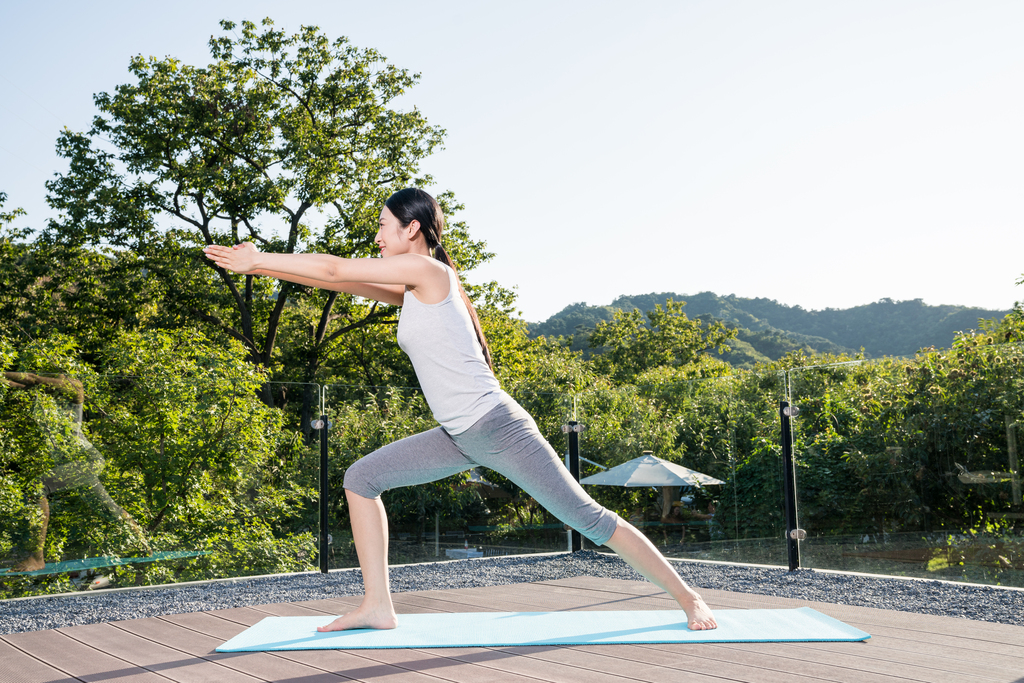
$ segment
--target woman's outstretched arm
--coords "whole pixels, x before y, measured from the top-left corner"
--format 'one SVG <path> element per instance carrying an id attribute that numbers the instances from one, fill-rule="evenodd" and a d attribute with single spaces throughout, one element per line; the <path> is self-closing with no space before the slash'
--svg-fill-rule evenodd
<path id="1" fill-rule="evenodd" d="M 419 292 L 426 292 L 426 296 L 432 298 L 431 293 L 435 289 L 446 293 L 448 286 L 447 275 L 439 264 L 432 259 L 412 254 L 397 255 L 386 259 L 349 259 L 323 254 L 287 254 L 261 253 L 250 242 L 232 247 L 209 245 L 204 250 L 206 255 L 220 267 L 241 274 L 267 275 L 300 284 L 350 293 L 397 305 L 402 304 L 406 287 Z"/>
<path id="2" fill-rule="evenodd" d="M 296 283 L 301 285 L 342 292 L 393 305 L 403 305 L 405 288 L 403 285 L 390 285 L 360 282 L 329 282 L 306 277 L 301 277 L 285 273 L 265 269 L 261 269 L 247 274 L 265 276 Z"/>

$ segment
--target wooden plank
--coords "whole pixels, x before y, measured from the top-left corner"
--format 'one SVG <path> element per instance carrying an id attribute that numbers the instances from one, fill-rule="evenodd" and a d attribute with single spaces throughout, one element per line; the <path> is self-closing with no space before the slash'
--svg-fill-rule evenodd
<path id="1" fill-rule="evenodd" d="M 717 645 L 709 644 L 701 646 L 701 657 L 723 661 L 749 659 L 753 665 L 776 670 L 782 677 L 802 674 L 830 680 L 882 680 L 893 674 L 912 680 L 928 681 L 953 680 L 988 680 L 964 671 L 956 677 L 941 671 L 936 672 L 932 658 L 922 655 L 911 661 L 891 662 L 880 665 L 872 658 L 860 659 L 865 652 L 861 643 L 852 644 L 848 654 L 830 656 L 828 665 L 819 664 L 820 654 L 813 652 L 801 653 L 799 644 L 772 643 L 734 646 L 731 651 L 723 652 Z M 500 610 L 529 608 L 547 610 L 564 609 L 566 602 L 571 602 L 573 608 L 586 608 L 585 600 L 579 592 L 558 590 L 554 596 L 542 586 L 534 586 L 513 591 L 491 591 L 488 595 L 489 607 Z M 674 601 L 660 599 L 643 591 L 636 595 L 628 595 L 628 600 L 612 600 L 619 608 L 640 609 L 649 607 L 652 602 L 659 606 L 669 605 L 675 607 Z M 412 594 L 404 594 L 395 598 L 421 605 L 439 601 Z M 603 609 L 608 609 L 607 591 L 596 596 L 596 605 Z M 502 595 L 515 595 L 516 602 L 507 601 Z M 442 603 L 441 608 L 452 609 L 455 603 Z M 992 671 L 996 676 L 1004 672 Z"/>
<path id="2" fill-rule="evenodd" d="M 0 683 L 72 683 L 78 680 L 22 651 L 0 638 Z"/>
<path id="3" fill-rule="evenodd" d="M 192 612 L 179 614 L 165 615 L 157 618 L 221 640 L 223 642 L 230 639 L 243 632 L 247 627 L 241 624 L 220 618 L 213 612 Z"/>
<path id="4" fill-rule="evenodd" d="M 166 682 L 166 680 L 143 668 L 136 666 L 101 649 L 97 650 L 56 631 L 34 631 L 3 636 L 6 641 L 20 650 L 75 679 L 86 681 L 115 679 L 119 681 L 130 681 L 134 683 Z"/>
<path id="5" fill-rule="evenodd" d="M 515 681 L 541 681 L 545 682 L 565 680 L 566 674 L 564 670 L 553 671 L 549 674 L 543 667 L 537 667 L 530 663 L 523 665 L 518 661 L 527 655 L 521 652 L 512 652 L 480 647 L 482 648 L 454 648 L 418 649 L 419 653 L 445 661 L 445 666 L 452 667 L 442 673 L 431 671 L 436 675 L 441 675 L 448 680 L 474 682 L 478 680 Z"/>
<path id="6" fill-rule="evenodd" d="M 462 590 L 447 594 L 424 592 L 414 594 L 418 596 L 428 596 L 446 600 L 459 600 L 472 599 L 485 603 L 493 596 L 499 596 L 509 602 L 520 602 L 527 605 L 536 603 L 536 595 L 557 597 L 563 609 L 589 609 L 604 610 L 625 609 L 679 609 L 675 601 L 662 591 L 646 583 L 634 582 L 624 582 L 628 584 L 636 584 L 646 589 L 641 592 L 625 590 L 614 591 L 607 588 L 595 591 L 570 585 L 553 585 L 546 583 L 537 583 Z M 622 588 L 636 588 L 628 585 Z M 641 608 L 637 608 L 639 604 L 645 605 Z"/>
<path id="7" fill-rule="evenodd" d="M 871 646 L 881 651 L 872 655 L 882 659 L 898 655 L 893 653 L 905 653 L 909 656 L 926 656 L 931 659 L 941 658 L 947 660 L 967 663 L 968 669 L 980 660 L 1002 668 L 1009 668 L 1015 671 L 1020 668 L 1020 658 L 1011 656 L 987 654 L 982 658 L 978 658 L 976 651 L 963 648 L 943 646 L 927 642 L 909 641 L 893 639 L 872 639 Z"/>
<path id="8" fill-rule="evenodd" d="M 290 603 L 294 606 L 309 610 L 308 615 L 340 616 L 351 611 L 357 607 L 357 604 L 347 604 L 331 599 L 325 599 L 321 600 L 313 600 Z M 401 596 L 409 594 L 399 594 L 394 596 L 393 600 L 395 605 L 406 604 L 401 601 Z M 398 610 L 399 614 L 404 613 L 417 613 L 423 611 L 413 608 L 406 610 Z M 427 611 L 437 611 L 435 610 L 424 610 Z"/>
<path id="9" fill-rule="evenodd" d="M 917 665 L 925 661 L 929 666 L 945 671 L 970 675 L 1004 678 L 1010 674 L 1019 673 L 1021 668 L 1020 659 L 1005 657 L 997 659 L 987 656 L 980 658 L 976 656 L 966 657 L 961 653 L 950 654 L 947 648 L 935 648 L 932 652 L 909 651 L 903 647 L 892 647 L 883 642 L 873 643 L 868 653 L 847 646 L 856 644 L 822 642 L 824 643 L 803 643 L 800 648 L 817 661 L 827 660 L 834 653 L 855 653 L 860 656 L 870 658 L 886 666 L 890 662 Z"/>
<path id="10" fill-rule="evenodd" d="M 442 595 L 434 593 L 402 593 L 394 596 L 396 605 L 423 605 L 439 611 L 549 611 L 547 597 L 538 599 L 537 595 L 551 595 L 543 593 L 531 593 L 521 587 L 512 590 L 507 587 L 496 587 L 492 590 L 487 592 L 473 590 Z M 652 609 L 649 605 L 638 606 L 634 599 L 597 602 L 578 591 L 569 594 L 565 597 L 559 596 L 558 610 L 612 609 Z M 557 608 L 551 607 L 550 612 Z"/>
<path id="11" fill-rule="evenodd" d="M 900 652 L 895 659 L 901 663 L 959 671 L 965 674 L 988 675 L 1004 680 L 1008 673 L 1021 670 L 1019 663 L 1024 657 L 1024 651 L 1017 646 L 1010 650 L 1003 648 L 1003 655 L 988 650 L 981 655 L 978 651 L 978 639 L 971 637 L 970 628 L 978 622 L 945 617 L 886 611 L 863 607 L 843 606 L 831 610 L 827 605 L 805 601 L 757 596 L 755 607 L 776 607 L 780 601 L 786 606 L 809 605 L 822 611 L 877 635 L 870 643 L 876 650 L 880 644 L 879 636 L 886 634 L 890 647 L 879 652 L 872 652 L 871 657 L 892 657 L 893 653 Z M 931 639 L 932 635 L 925 630 L 930 622 L 944 622 L 945 630 L 961 631 L 955 639 L 941 638 L 941 647 L 905 640 L 908 633 L 915 638 Z M 984 624 L 1002 640 L 1024 644 L 1024 629 L 1004 624 Z M 637 581 L 634 586 L 617 586 L 632 594 L 650 595 L 651 587 Z M 803 649 L 816 649 L 846 646 L 841 643 L 800 644 Z M 935 656 L 942 656 L 944 663 L 940 668 L 934 662 Z M 866 615 L 871 623 L 855 623 Z M 911 621 L 913 628 L 906 628 L 902 621 Z M 593 585 L 594 579 L 586 579 L 586 583 Z M 883 622 L 889 622 L 887 626 L 877 626 Z M 557 588 L 567 587 L 564 583 Z"/>
<path id="12" fill-rule="evenodd" d="M 77 641 L 137 666 L 158 673 L 167 679 L 184 683 L 250 683 L 260 680 L 214 662 L 188 655 L 174 649 L 131 634 L 109 623 L 62 628 L 57 631 Z"/>
<path id="13" fill-rule="evenodd" d="M 778 671 L 764 668 L 759 662 L 742 662 L 716 661 L 703 656 L 703 646 L 687 645 L 642 646 L 634 645 L 618 645 L 526 648 L 531 656 L 550 662 L 556 662 L 584 670 L 599 671 L 623 677 L 657 683 L 674 679 L 719 681 L 726 680 L 755 681 L 759 683 L 777 683 L 822 681 L 820 677 L 808 676 L 796 671 Z"/>
<path id="14" fill-rule="evenodd" d="M 439 650 L 413 649 L 385 649 L 360 652 L 377 661 L 451 681 L 475 682 L 482 679 L 509 681 L 522 681 L 525 677 L 540 681 L 550 681 L 547 677 L 537 678 L 528 674 L 514 673 L 509 671 L 504 661 L 516 658 L 519 654 L 508 655 L 484 648 L 473 648 L 491 653 L 489 665 L 483 665 L 479 662 L 469 663 L 452 656 L 447 647 Z"/>
<path id="15" fill-rule="evenodd" d="M 798 678 L 803 680 L 832 681 L 843 683 L 874 683 L 880 681 L 890 682 L 892 678 L 863 672 L 855 668 L 836 666 L 821 661 L 813 662 L 789 661 L 779 658 L 765 658 L 760 653 L 748 651 L 745 644 L 737 644 L 732 651 L 723 650 L 714 644 L 703 644 L 669 645 L 647 644 L 634 646 L 630 649 L 615 650 L 614 655 L 620 658 L 651 662 L 664 662 L 666 666 L 687 667 L 722 674 L 740 680 L 757 682 L 766 681 L 786 681 Z M 579 647 L 587 655 L 613 646 L 595 645 Z"/>
<path id="16" fill-rule="evenodd" d="M 931 633 L 941 633 L 1010 644 L 1020 644 L 1023 626 L 1019 626 L 940 615 L 934 615 L 886 609 L 882 607 L 855 606 L 798 599 L 706 589 L 698 591 L 710 605 L 712 601 L 748 609 L 756 608 L 812 606 L 822 612 L 838 618 L 847 613 L 856 615 L 862 623 L 876 623 L 886 626 L 891 619 L 898 616 L 905 628 L 919 628 Z M 669 596 L 649 583 L 597 577 L 580 577 L 569 579 L 539 582 L 527 585 L 629 593 L 636 595 L 660 596 L 666 600 L 672 600 Z"/>
<path id="17" fill-rule="evenodd" d="M 617 656 L 606 660 L 589 654 L 575 647 L 517 648 L 493 650 L 486 653 L 489 658 L 521 676 L 526 671 L 535 671 L 539 676 L 551 671 L 553 676 L 562 676 L 567 667 L 575 672 L 571 680 L 606 680 L 609 675 L 614 680 L 635 680 L 657 682 L 682 680 L 703 683 L 721 683 L 725 681 L 749 681 L 759 683 L 775 683 L 760 677 L 760 670 L 742 672 L 748 677 L 735 670 L 728 669 L 711 672 L 702 672 L 687 668 L 678 656 L 663 666 L 653 662 L 630 663 L 626 665 Z M 466 662 L 478 663 L 482 656 L 480 651 L 469 651 L 452 655 Z M 780 680 L 801 682 L 806 680 L 799 676 Z M 504 661 L 495 659 L 500 656 L 517 657 L 513 660 Z"/>
<path id="18" fill-rule="evenodd" d="M 767 596 L 754 596 L 748 600 L 746 594 L 727 593 L 723 591 L 705 591 L 714 603 L 737 608 L 788 608 L 808 606 L 871 633 L 879 632 L 909 640 L 922 637 L 932 642 L 940 642 L 949 646 L 970 647 L 982 652 L 1024 657 L 1024 627 L 959 619 L 951 617 L 928 615 L 866 607 L 841 605 Z M 587 577 L 582 583 L 593 591 L 595 580 L 604 584 L 598 589 L 603 593 L 614 593 L 619 590 L 628 595 L 644 596 L 651 600 L 662 600 L 670 604 L 675 604 L 665 593 L 651 594 L 658 589 L 641 582 L 622 582 L 616 579 L 595 579 Z M 572 585 L 562 582 L 556 586 L 546 583 L 529 584 L 521 600 L 543 595 L 539 588 L 547 586 L 563 600 L 572 600 Z"/>
<path id="19" fill-rule="evenodd" d="M 125 680 L 224 681 L 286 680 L 307 682 L 356 680 L 423 683 L 536 682 L 670 681 L 681 680 L 720 683 L 724 681 L 873 683 L 897 679 L 933 683 L 989 683 L 993 681 L 1024 681 L 1024 628 L 856 606 L 831 605 L 787 598 L 706 590 L 700 591 L 713 608 L 781 608 L 807 605 L 874 634 L 868 643 L 670 644 L 344 651 L 312 650 L 275 653 L 214 653 L 215 646 L 269 615 L 335 615 L 352 610 L 362 599 L 355 596 L 194 613 L 0 637 L 0 683 L 19 681 Z M 580 577 L 569 579 L 493 587 L 399 593 L 393 597 L 399 613 L 474 611 L 547 611 L 551 610 L 678 609 L 673 600 L 652 585 L 636 581 Z M 19 639 L 53 661 L 47 662 L 15 645 Z"/>
<path id="20" fill-rule="evenodd" d="M 565 654 L 560 649 L 602 654 L 601 665 L 609 673 L 631 672 L 643 681 L 648 679 L 636 667 L 650 661 L 649 649 L 657 649 L 665 654 L 664 666 L 674 670 L 685 670 L 690 673 L 711 676 L 723 676 L 735 680 L 775 681 L 820 679 L 842 681 L 888 681 L 886 676 L 864 675 L 855 670 L 851 673 L 848 668 L 823 665 L 806 665 L 798 660 L 793 661 L 782 658 L 774 668 L 765 666 L 762 655 L 738 656 L 741 661 L 730 662 L 715 651 L 712 644 L 654 644 L 647 646 L 614 645 L 606 646 L 574 646 L 567 648 L 537 650 L 545 653 L 545 659 L 559 661 L 568 657 L 574 662 L 578 656 Z M 492 594 L 488 602 L 491 608 L 503 611 L 523 608 L 523 602 L 510 603 Z M 413 594 L 403 594 L 394 597 L 401 601 L 436 602 Z M 651 671 L 652 680 L 665 680 L 666 671 Z M 546 609 L 560 609 L 562 605 L 546 602 L 539 607 Z M 530 652 L 531 648 L 513 648 L 517 652 Z M 622 609 L 634 609 L 634 604 L 623 605 Z M 454 603 L 448 602 L 443 606 L 451 609 Z M 526 607 L 537 608 L 538 604 L 534 603 Z M 521 597 L 524 591 L 517 591 L 517 595 Z M 627 663 L 618 660 L 632 659 Z M 737 659 L 737 655 L 733 653 L 732 658 Z"/>
<path id="21" fill-rule="evenodd" d="M 215 648 L 222 644 L 223 640 L 163 619 L 153 618 L 119 622 L 113 625 L 127 632 L 156 643 L 161 644 L 188 655 L 218 663 L 224 666 L 256 678 L 271 680 L 293 679 L 311 683 L 337 683 L 345 679 L 332 673 L 325 672 L 291 660 L 275 656 L 270 653 L 217 653 Z"/>
<path id="22" fill-rule="evenodd" d="M 881 681 L 896 678 L 927 683 L 979 683 L 990 681 L 989 677 L 971 673 L 948 672 L 936 667 L 934 661 L 927 658 L 920 658 L 912 662 L 880 661 L 868 656 L 868 648 L 854 644 L 844 652 L 839 648 L 833 649 L 826 657 L 822 657 L 820 652 L 805 647 L 805 643 L 746 643 L 742 644 L 716 644 L 708 648 L 708 656 L 730 661 L 740 652 L 745 656 L 752 656 L 764 667 L 783 671 L 800 670 L 825 678 L 837 669 L 858 672 L 859 676 Z"/>
<path id="23" fill-rule="evenodd" d="M 474 649 L 460 653 L 448 652 L 449 648 L 444 648 L 446 657 L 463 664 L 500 670 L 520 680 L 525 678 L 554 683 L 611 683 L 624 680 L 622 676 L 594 670 L 585 669 L 538 657 L 528 648 L 516 648 L 508 650 L 485 648 Z M 417 652 L 426 653 L 434 653 L 438 650 L 425 650 Z M 721 679 L 715 679 L 715 683 L 721 683 Z M 663 677 L 661 681 L 673 679 Z M 396 650 L 383 652 L 401 652 Z"/>
<path id="24" fill-rule="evenodd" d="M 439 605 L 447 603 L 452 611 L 456 611 L 460 602 L 466 604 L 472 600 L 496 610 L 499 602 L 502 610 L 518 611 L 609 610 L 680 610 L 674 600 L 620 594 L 610 600 L 608 592 L 593 594 L 585 592 L 531 585 L 513 588 L 497 587 L 490 592 L 467 596 L 458 593 L 440 598 L 428 597 L 423 594 L 403 594 L 395 599 L 417 601 L 423 605 L 428 599 Z"/>
<path id="25" fill-rule="evenodd" d="M 705 655 L 707 645 L 656 645 L 666 652 L 664 665 L 675 671 L 683 669 L 695 675 L 722 676 L 737 680 L 778 681 L 795 680 L 804 678 L 795 665 L 786 666 L 777 671 L 768 671 L 761 665 L 760 658 L 746 658 L 751 661 L 735 665 Z M 615 645 L 611 646 L 575 646 L 566 649 L 603 655 L 602 666 L 610 673 L 622 674 L 627 671 L 644 680 L 646 675 L 638 673 L 637 664 L 650 661 L 649 652 L 636 646 Z M 539 607 L 536 602 L 507 602 L 504 596 L 511 595 L 524 600 L 530 598 L 529 591 L 502 588 L 487 591 L 488 608 L 503 611 Z M 429 606 L 448 611 L 458 610 L 463 606 L 451 599 L 443 601 L 420 594 L 407 593 L 394 596 L 397 604 L 407 605 L 415 604 L 421 608 Z M 647 605 L 635 605 L 645 599 L 632 597 L 624 604 L 616 600 L 620 609 L 644 609 Z M 858 674 L 851 676 L 846 671 L 837 676 L 823 676 L 830 680 L 860 680 L 864 678 Z M 570 593 L 576 608 L 590 606 L 576 593 Z M 666 680 L 666 671 L 660 669 L 649 672 L 653 680 Z M 540 607 L 547 609 L 563 609 L 563 604 L 554 605 L 546 601 Z M 597 609 L 608 609 L 607 601 L 599 595 Z M 681 654 L 680 647 L 692 649 L 693 655 Z M 661 601 L 673 609 L 678 609 L 673 601 Z M 559 653 L 546 656 L 564 658 L 571 655 Z M 820 666 L 813 674 L 818 678 L 823 677 Z M 518 651 L 528 652 L 529 648 L 513 648 Z M 885 680 L 877 677 L 867 677 L 871 680 Z M 632 659 L 629 663 L 617 660 Z M 466 606 L 479 608 L 479 604 Z M 458 596 L 463 596 L 465 592 L 459 591 Z M 543 650 L 552 653 L 556 650 Z M 635 655 L 630 658 L 627 653 Z"/>

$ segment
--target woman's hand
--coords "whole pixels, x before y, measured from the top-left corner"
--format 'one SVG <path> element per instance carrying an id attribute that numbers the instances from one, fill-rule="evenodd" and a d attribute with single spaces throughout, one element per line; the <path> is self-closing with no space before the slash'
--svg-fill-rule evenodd
<path id="1" fill-rule="evenodd" d="M 232 247 L 217 245 L 209 245 L 204 248 L 205 255 L 217 265 L 222 268 L 240 274 L 249 274 L 259 269 L 256 261 L 260 253 L 253 243 L 246 242 Z"/>

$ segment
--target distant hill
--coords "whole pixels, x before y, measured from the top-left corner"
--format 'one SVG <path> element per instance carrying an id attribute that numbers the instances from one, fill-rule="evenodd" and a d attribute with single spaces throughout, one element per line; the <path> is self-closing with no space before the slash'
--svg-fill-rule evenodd
<path id="1" fill-rule="evenodd" d="M 584 303 L 572 304 L 543 322 L 529 324 L 531 336 L 574 336 L 574 348 L 586 350 L 585 336 L 598 322 L 611 320 L 615 311 L 637 308 L 646 312 L 670 298 L 686 302 L 685 312 L 689 317 L 708 321 L 719 320 L 738 330 L 738 340 L 731 343 L 732 352 L 723 356 L 736 366 L 748 366 L 755 362 L 778 359 L 790 351 L 803 349 L 809 352 L 828 353 L 855 352 L 863 348 L 869 357 L 912 355 L 924 347 L 950 347 L 956 332 L 977 328 L 979 319 L 1001 318 L 1010 312 L 949 305 L 928 306 L 922 300 L 896 301 L 889 299 L 847 309 L 806 310 L 798 306 L 788 306 L 766 298 L 744 298 L 733 295 L 719 296 L 709 291 L 693 295 L 662 293 L 621 296 L 607 306 L 590 306 Z"/>

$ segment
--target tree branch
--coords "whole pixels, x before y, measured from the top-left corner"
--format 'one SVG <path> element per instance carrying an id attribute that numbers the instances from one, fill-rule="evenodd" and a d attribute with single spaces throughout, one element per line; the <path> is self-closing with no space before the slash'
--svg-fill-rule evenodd
<path id="1" fill-rule="evenodd" d="M 0 374 L 0 382 L 8 385 L 16 389 L 25 389 L 31 386 L 41 385 L 67 392 L 75 398 L 73 402 L 80 405 L 84 403 L 84 391 L 82 383 L 76 379 L 69 378 L 64 375 L 53 377 L 40 376 L 32 373 L 14 372 L 7 371 Z"/>
<path id="2" fill-rule="evenodd" d="M 254 160 L 241 152 L 237 151 L 232 147 L 218 138 L 208 135 L 199 136 L 213 142 L 229 153 L 241 159 L 258 171 L 269 181 L 273 182 L 272 178 L 267 171 Z"/>
<path id="3" fill-rule="evenodd" d="M 180 206 L 180 197 L 182 190 L 182 183 L 179 182 L 173 197 L 173 209 L 164 208 L 170 213 L 193 225 L 198 228 L 202 229 L 203 225 L 183 213 Z"/>
<path id="4" fill-rule="evenodd" d="M 238 340 L 255 353 L 257 349 L 253 341 L 232 327 L 220 320 L 217 316 L 205 312 L 191 306 L 186 309 L 194 315 L 202 319 L 215 325 L 230 336 Z"/>
<path id="5" fill-rule="evenodd" d="M 264 238 L 258 234 L 250 223 L 248 219 L 243 217 L 242 221 L 246 227 L 249 231 L 251 237 L 256 240 L 265 245 L 269 245 L 270 241 Z"/>
<path id="6" fill-rule="evenodd" d="M 326 346 L 342 335 L 353 330 L 375 323 L 386 324 L 395 324 L 396 321 L 382 319 L 391 312 L 389 311 L 377 311 L 378 304 L 374 303 L 369 313 L 362 319 L 338 329 L 324 340 L 322 345 Z"/>
<path id="7" fill-rule="evenodd" d="M 305 211 L 313 205 L 308 201 L 303 201 L 297 210 L 293 215 L 290 224 L 289 237 L 287 249 L 287 253 L 293 253 L 297 242 L 298 234 L 298 225 Z"/>
<path id="8" fill-rule="evenodd" d="M 316 123 L 316 118 L 314 113 L 305 98 L 286 85 L 277 81 L 271 77 L 265 75 L 258 70 L 254 69 L 255 73 L 280 89 L 292 95 L 303 107 L 306 111 L 312 123 Z"/>
<path id="9" fill-rule="evenodd" d="M 332 317 L 331 312 L 338 296 L 338 291 L 330 291 L 328 299 L 323 309 L 320 320 L 315 332 L 314 341 L 318 346 L 323 339 L 327 327 Z"/>
<path id="10" fill-rule="evenodd" d="M 280 323 L 280 318 L 287 301 L 287 296 L 291 288 L 290 283 L 285 282 L 281 287 L 278 293 L 277 300 L 268 321 L 267 335 L 265 339 L 263 353 L 264 364 L 268 365 L 276 342 L 276 336 Z"/>

